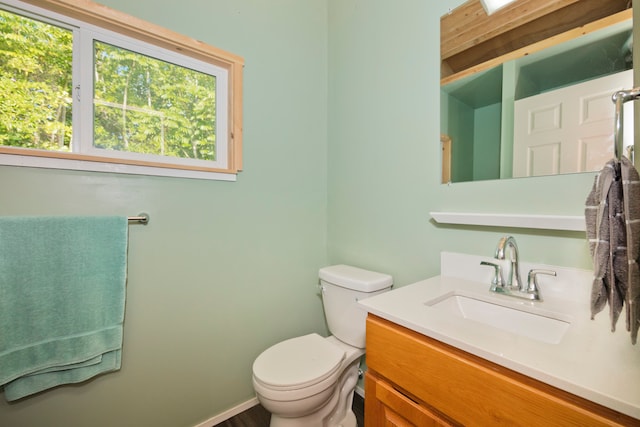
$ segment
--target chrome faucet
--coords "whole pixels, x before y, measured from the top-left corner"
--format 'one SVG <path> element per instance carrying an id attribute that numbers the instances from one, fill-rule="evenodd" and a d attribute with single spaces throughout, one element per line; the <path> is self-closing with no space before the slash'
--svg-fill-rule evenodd
<path id="1" fill-rule="evenodd" d="M 556 272 L 551 270 L 532 269 L 528 275 L 527 284 L 523 283 L 520 276 L 519 267 L 519 255 L 517 245 L 513 236 L 504 236 L 499 242 L 494 257 L 498 260 L 506 260 L 505 252 L 510 249 L 510 259 L 511 267 L 506 284 L 502 276 L 502 270 L 500 264 L 482 261 L 481 265 L 492 266 L 495 270 L 494 278 L 491 284 L 490 291 L 529 300 L 538 301 L 542 301 L 537 280 L 537 274 L 543 274 L 556 276 Z"/>
<path id="2" fill-rule="evenodd" d="M 506 236 L 501 238 L 496 249 L 495 258 L 499 260 L 505 260 L 505 253 L 508 248 L 511 248 L 510 255 L 511 269 L 507 279 L 506 287 L 510 289 L 516 289 L 525 293 L 527 287 L 523 285 L 520 275 L 519 266 L 519 257 L 518 248 L 514 237 L 510 236 Z"/>

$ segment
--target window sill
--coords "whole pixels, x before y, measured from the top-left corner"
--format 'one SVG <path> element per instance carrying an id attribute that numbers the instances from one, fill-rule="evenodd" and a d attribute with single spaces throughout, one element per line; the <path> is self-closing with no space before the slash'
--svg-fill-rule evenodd
<path id="1" fill-rule="evenodd" d="M 93 161 L 58 158 L 50 158 L 20 155 L 0 154 L 0 165 L 41 168 L 85 171 L 109 173 L 127 174 L 184 178 L 227 181 L 236 181 L 237 174 L 187 169 L 181 169 L 116 163 Z"/>

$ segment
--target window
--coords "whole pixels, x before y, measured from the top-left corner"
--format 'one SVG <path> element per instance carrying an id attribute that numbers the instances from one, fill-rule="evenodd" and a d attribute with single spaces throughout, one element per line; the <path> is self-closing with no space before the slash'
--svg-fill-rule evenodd
<path id="1" fill-rule="evenodd" d="M 4 164 L 233 180 L 241 167 L 241 127 L 242 59 L 186 37 L 90 2 L 75 0 L 34 0 L 41 8 L 16 0 L 7 0 L 0 4 L 0 164 Z"/>

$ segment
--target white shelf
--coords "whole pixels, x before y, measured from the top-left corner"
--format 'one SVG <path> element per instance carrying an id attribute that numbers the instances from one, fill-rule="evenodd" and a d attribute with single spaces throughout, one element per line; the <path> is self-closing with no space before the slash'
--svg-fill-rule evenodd
<path id="1" fill-rule="evenodd" d="M 473 225 L 505 227 L 558 230 L 579 231 L 586 231 L 585 216 L 540 215 L 515 214 L 473 213 L 439 212 L 430 212 L 431 217 L 437 222 L 441 224 L 450 224 Z"/>

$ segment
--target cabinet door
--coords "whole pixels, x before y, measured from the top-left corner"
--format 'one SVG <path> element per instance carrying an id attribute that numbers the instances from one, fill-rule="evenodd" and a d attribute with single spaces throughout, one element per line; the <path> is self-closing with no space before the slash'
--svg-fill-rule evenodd
<path id="1" fill-rule="evenodd" d="M 366 397 L 365 402 L 366 407 L 365 422 L 365 427 L 443 427 L 452 425 L 433 412 L 414 401 L 395 389 L 388 383 L 382 379 L 378 378 L 375 373 L 367 372 L 365 376 Z"/>

